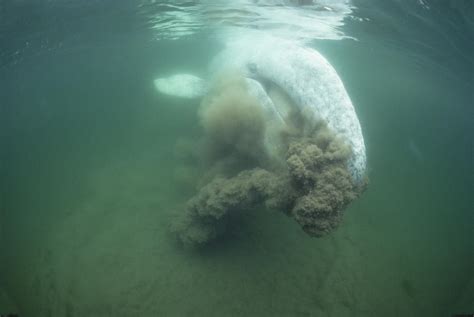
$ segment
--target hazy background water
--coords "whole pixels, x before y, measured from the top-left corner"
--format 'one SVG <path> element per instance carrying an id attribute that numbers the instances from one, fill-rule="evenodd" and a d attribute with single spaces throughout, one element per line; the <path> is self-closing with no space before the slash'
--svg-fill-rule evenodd
<path id="1" fill-rule="evenodd" d="M 354 8 L 341 30 L 353 40 L 316 40 L 310 44 L 323 53 L 337 70 L 351 96 L 362 125 L 368 153 L 370 186 L 367 192 L 347 210 L 345 222 L 333 235 L 320 239 L 310 239 L 287 216 L 262 212 L 253 219 L 245 219 L 234 227 L 229 238 L 199 252 L 181 249 L 167 230 L 170 214 L 193 193 L 178 182 L 187 172 L 173 156 L 175 140 L 200 133 L 196 115 L 197 103 L 157 95 L 151 81 L 160 74 L 189 70 L 202 72 L 221 45 L 203 32 L 178 41 L 158 40 L 145 11 L 154 5 L 139 6 L 131 1 L 52 1 L 46 2 L 0 1 L 1 238 L 0 313 L 20 312 L 22 316 L 335 316 L 446 316 L 455 312 L 474 312 L 473 124 L 474 7 L 471 1 L 353 1 Z"/>

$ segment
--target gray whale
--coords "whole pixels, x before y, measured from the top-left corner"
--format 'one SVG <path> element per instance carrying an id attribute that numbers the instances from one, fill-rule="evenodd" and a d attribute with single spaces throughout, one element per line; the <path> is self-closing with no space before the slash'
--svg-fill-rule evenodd
<path id="1" fill-rule="evenodd" d="M 247 82 L 251 92 L 259 99 L 267 112 L 271 112 L 284 124 L 281 107 L 270 99 L 264 87 L 266 82 L 270 82 L 282 89 L 291 99 L 292 103 L 306 115 L 325 121 L 329 128 L 349 144 L 352 150 L 352 155 L 348 167 L 356 184 L 362 181 L 366 172 L 366 157 L 365 146 L 360 124 L 352 103 L 342 82 L 334 68 L 320 53 L 313 49 L 302 46 L 295 42 L 284 40 L 269 36 L 244 36 L 229 42 L 226 47 L 212 62 L 210 68 L 211 77 L 223 69 L 232 69 L 240 71 L 247 78 Z M 207 82 L 193 75 L 183 74 L 155 80 L 155 86 L 157 90 L 163 93 L 190 98 L 202 96 L 207 90 Z"/>

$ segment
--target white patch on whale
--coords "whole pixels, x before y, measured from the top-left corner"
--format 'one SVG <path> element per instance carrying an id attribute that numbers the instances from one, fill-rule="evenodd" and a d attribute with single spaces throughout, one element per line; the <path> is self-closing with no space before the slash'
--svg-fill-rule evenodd
<path id="1" fill-rule="evenodd" d="M 185 98 L 196 98 L 204 96 L 208 89 L 206 82 L 202 79 L 194 75 L 188 74 L 177 74 L 172 76 L 163 78 L 159 78 L 154 80 L 154 85 L 158 92 L 168 95 Z"/>

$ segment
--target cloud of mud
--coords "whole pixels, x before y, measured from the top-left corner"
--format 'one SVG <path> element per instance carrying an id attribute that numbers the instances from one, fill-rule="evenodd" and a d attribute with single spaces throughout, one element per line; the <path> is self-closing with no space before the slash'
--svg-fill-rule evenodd
<path id="1" fill-rule="evenodd" d="M 204 140 L 201 149 L 207 176 L 198 187 L 197 192 L 176 216 L 171 226 L 172 230 L 185 245 L 202 245 L 218 237 L 225 232 L 227 223 L 244 211 L 251 211 L 260 206 L 283 212 L 294 219 L 309 236 L 320 237 L 334 230 L 342 221 L 344 208 L 362 192 L 365 186 L 353 182 L 347 163 L 351 155 L 351 149 L 344 141 L 336 136 L 323 122 L 311 121 L 306 118 L 312 118 L 297 111 L 291 111 L 285 121 L 289 124 L 280 133 L 281 152 L 277 160 L 285 164 L 273 164 L 265 151 L 265 119 L 258 101 L 248 93 L 245 80 L 239 76 L 226 74 L 218 79 L 217 83 L 207 97 L 203 100 L 199 114 L 204 132 Z"/>
<path id="2" fill-rule="evenodd" d="M 210 93 L 204 98 L 199 111 L 200 120 L 204 130 L 205 138 L 204 142 L 206 158 L 214 164 L 218 161 L 232 161 L 237 165 L 251 166 L 261 164 L 265 157 L 264 139 L 265 135 L 265 120 L 262 108 L 256 98 L 248 93 L 247 84 L 243 77 L 234 72 L 222 73 L 216 78 L 214 86 Z"/>

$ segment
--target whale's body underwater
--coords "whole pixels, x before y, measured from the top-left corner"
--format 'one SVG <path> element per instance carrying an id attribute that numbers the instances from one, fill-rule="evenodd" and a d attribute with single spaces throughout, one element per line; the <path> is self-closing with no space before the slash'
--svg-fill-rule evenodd
<path id="1" fill-rule="evenodd" d="M 341 80 L 333 67 L 322 55 L 313 49 L 305 47 L 293 42 L 272 37 L 250 37 L 241 38 L 227 43 L 226 47 L 212 62 L 210 67 L 211 77 L 224 69 L 238 70 L 247 80 L 249 91 L 258 98 L 266 113 L 284 125 L 287 109 L 270 97 L 269 87 L 277 87 L 285 93 L 291 100 L 291 104 L 298 108 L 304 115 L 325 121 L 330 129 L 348 143 L 352 150 L 352 156 L 348 163 L 348 167 L 356 184 L 363 180 L 366 170 L 366 157 L 364 141 L 360 124 L 351 101 Z M 208 84 L 204 80 L 192 75 L 183 74 L 155 80 L 155 86 L 159 92 L 182 97 L 199 97 L 205 95 L 208 89 Z"/>

